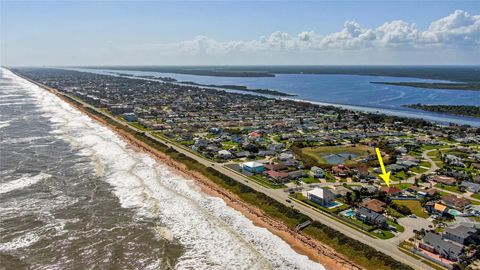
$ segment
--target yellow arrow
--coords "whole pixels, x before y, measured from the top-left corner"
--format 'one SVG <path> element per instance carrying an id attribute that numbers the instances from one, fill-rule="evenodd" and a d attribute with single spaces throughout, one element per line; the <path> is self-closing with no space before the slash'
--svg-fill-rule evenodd
<path id="1" fill-rule="evenodd" d="M 390 186 L 390 173 L 392 172 L 386 172 L 382 157 L 380 152 L 379 148 L 376 148 L 376 151 L 379 162 L 382 172 L 383 173 L 379 175 L 385 182 L 388 185 L 386 186 Z"/>

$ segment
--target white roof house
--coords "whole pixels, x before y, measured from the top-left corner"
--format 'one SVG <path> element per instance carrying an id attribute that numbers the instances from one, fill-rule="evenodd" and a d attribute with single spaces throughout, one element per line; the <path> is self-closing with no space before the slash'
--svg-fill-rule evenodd
<path id="1" fill-rule="evenodd" d="M 312 201 L 322 205 L 326 205 L 330 203 L 334 198 L 335 200 L 335 194 L 331 191 L 329 189 L 321 188 L 316 188 L 306 192 L 307 198 Z"/>
<path id="2" fill-rule="evenodd" d="M 255 168 L 259 167 L 263 167 L 264 165 L 264 164 L 254 161 L 249 161 L 251 162 L 247 162 L 243 163 L 243 167 Z"/>

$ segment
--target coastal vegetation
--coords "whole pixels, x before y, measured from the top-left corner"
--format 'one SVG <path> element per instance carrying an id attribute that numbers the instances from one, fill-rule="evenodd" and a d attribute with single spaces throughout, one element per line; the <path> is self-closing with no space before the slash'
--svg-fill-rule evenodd
<path id="1" fill-rule="evenodd" d="M 480 118 L 480 106 L 455 105 L 428 105 L 422 104 L 418 103 L 420 104 L 416 104 L 404 105 L 404 107 L 405 107 L 427 111 L 434 112 L 452 114 Z M 480 91 L 480 86 L 479 89 Z"/>

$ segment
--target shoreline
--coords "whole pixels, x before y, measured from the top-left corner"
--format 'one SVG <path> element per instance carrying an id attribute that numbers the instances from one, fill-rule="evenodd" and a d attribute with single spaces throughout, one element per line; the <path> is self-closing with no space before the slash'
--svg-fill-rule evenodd
<path id="1" fill-rule="evenodd" d="M 56 90 L 46 88 L 30 80 L 16 74 L 15 75 L 32 83 L 58 97 L 83 113 L 96 122 L 110 129 L 118 136 L 136 150 L 150 155 L 157 161 L 167 166 L 176 173 L 194 181 L 197 185 L 205 194 L 222 199 L 228 206 L 234 209 L 250 220 L 255 225 L 266 229 L 290 245 L 293 250 L 324 266 L 327 270 L 339 269 L 341 270 L 346 269 L 355 270 L 363 268 L 355 264 L 347 259 L 341 254 L 317 240 L 312 239 L 300 233 L 296 233 L 281 222 L 274 219 L 266 215 L 262 210 L 243 201 L 236 195 L 219 186 L 200 173 L 189 169 L 183 164 L 172 159 L 168 155 L 141 141 L 135 138 L 133 134 L 110 124 L 104 119 L 88 111 L 81 105 L 60 94 Z"/>

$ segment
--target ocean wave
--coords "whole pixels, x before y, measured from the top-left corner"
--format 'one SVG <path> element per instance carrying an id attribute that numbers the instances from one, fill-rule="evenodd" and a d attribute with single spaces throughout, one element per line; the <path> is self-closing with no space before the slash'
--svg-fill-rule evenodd
<path id="1" fill-rule="evenodd" d="M 0 251 L 11 251 L 19 249 L 28 247 L 39 241 L 41 238 L 39 235 L 33 232 L 29 232 L 27 233 L 17 237 L 10 241 L 4 243 L 0 243 Z"/>
<path id="2" fill-rule="evenodd" d="M 138 216 L 158 219 L 169 232 L 169 238 L 180 243 L 185 247 L 185 251 L 179 259 L 176 268 L 183 269 L 324 269 L 322 266 L 295 252 L 287 243 L 264 228 L 257 227 L 251 221 L 235 210 L 227 206 L 223 200 L 203 194 L 192 181 L 176 174 L 166 166 L 158 163 L 147 154 L 136 152 L 124 141 L 109 129 L 99 124 L 50 93 L 13 75 L 9 75 L 29 90 L 30 94 L 38 100 L 38 106 L 59 132 L 53 135 L 68 139 L 68 141 L 78 147 L 89 150 L 81 151 L 81 155 L 90 156 L 93 163 L 101 163 L 102 168 L 101 172 L 106 180 L 113 188 L 113 192 L 119 199 L 122 207 L 133 209 Z M 159 236 L 165 236 L 164 230 Z"/>
<path id="3" fill-rule="evenodd" d="M 44 173 L 40 173 L 40 174 L 33 176 L 29 175 L 25 175 L 18 179 L 14 180 L 4 183 L 0 183 L 0 194 L 2 194 L 21 189 L 28 187 L 37 183 L 42 180 L 49 178 L 51 175 Z"/>
<path id="4" fill-rule="evenodd" d="M 11 121 L 9 120 L 5 121 L 0 121 L 0 129 L 10 126 Z"/>

